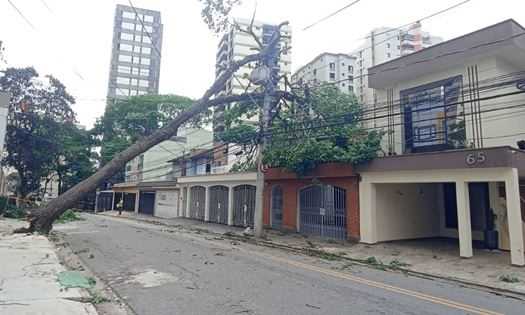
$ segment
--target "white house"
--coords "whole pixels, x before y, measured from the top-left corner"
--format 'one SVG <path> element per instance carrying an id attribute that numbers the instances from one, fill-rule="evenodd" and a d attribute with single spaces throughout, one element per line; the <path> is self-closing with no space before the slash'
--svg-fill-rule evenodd
<path id="1" fill-rule="evenodd" d="M 370 87 L 376 90 L 377 102 L 363 113 L 365 127 L 385 131 L 383 149 L 385 156 L 359 168 L 362 179 L 360 186 L 360 218 L 361 241 L 367 243 L 404 239 L 435 237 L 459 238 L 461 257 L 473 256 L 473 243 L 511 250 L 511 264 L 525 266 L 524 247 L 524 209 L 520 197 L 520 186 L 523 196 L 525 172 L 525 151 L 518 149 L 518 141 L 525 139 L 525 29 L 514 20 L 507 20 L 502 22 L 379 65 L 368 69 Z"/>

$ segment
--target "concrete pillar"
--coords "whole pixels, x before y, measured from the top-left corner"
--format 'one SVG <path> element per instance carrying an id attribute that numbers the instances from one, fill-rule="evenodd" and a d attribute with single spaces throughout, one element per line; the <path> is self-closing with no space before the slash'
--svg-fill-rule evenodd
<path id="1" fill-rule="evenodd" d="M 95 204 L 94 213 L 96 214 L 98 211 L 98 205 L 99 195 L 100 193 L 97 189 L 95 199 Z"/>
<path id="2" fill-rule="evenodd" d="M 505 181 L 507 210 L 511 255 L 511 265 L 524 266 L 525 264 L 524 250 L 523 227 L 521 212 L 521 208 L 518 170 L 514 168 L 509 172 Z"/>
<path id="3" fill-rule="evenodd" d="M 457 211 L 458 219 L 458 228 L 460 251 L 460 257 L 465 258 L 469 258 L 473 256 L 472 241 L 472 231 L 471 224 L 470 207 L 469 192 L 468 183 L 463 181 L 457 181 L 456 184 Z"/>
<path id="4" fill-rule="evenodd" d="M 229 193 L 228 202 L 229 200 L 228 207 L 228 225 L 231 226 L 234 224 L 234 188 L 233 186 L 229 186 Z"/>
<path id="5" fill-rule="evenodd" d="M 114 211 L 115 209 L 115 193 L 113 190 L 112 195 L 112 199 L 111 210 Z"/>
<path id="6" fill-rule="evenodd" d="M 360 215 L 360 233 L 362 243 L 373 244 L 378 242 L 377 235 L 377 220 L 376 197 L 377 197 L 375 184 L 370 183 L 362 182 L 359 189 Z"/>
<path id="7" fill-rule="evenodd" d="M 209 186 L 205 186 L 205 222 L 208 222 L 210 218 L 210 190 Z"/>
<path id="8" fill-rule="evenodd" d="M 186 218 L 190 218 L 191 202 L 191 187 L 189 186 L 187 186 L 186 195 L 186 201 L 185 214 Z"/>
<path id="9" fill-rule="evenodd" d="M 135 213 L 138 214 L 139 212 L 139 208 L 140 196 L 140 192 L 138 191 L 136 192 L 135 203 Z"/>

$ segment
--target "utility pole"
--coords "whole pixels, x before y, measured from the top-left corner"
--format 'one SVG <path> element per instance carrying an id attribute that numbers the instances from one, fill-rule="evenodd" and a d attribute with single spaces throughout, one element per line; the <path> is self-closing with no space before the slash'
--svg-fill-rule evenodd
<path id="1" fill-rule="evenodd" d="M 264 86 L 265 90 L 265 94 L 263 102 L 262 113 L 262 119 L 261 130 L 262 138 L 258 145 L 256 189 L 255 209 L 254 218 L 254 228 L 255 236 L 259 238 L 263 236 L 263 204 L 264 186 L 263 159 L 263 153 L 269 141 L 269 130 L 271 119 L 271 110 L 273 101 L 273 97 L 278 81 L 278 74 L 276 71 L 279 60 L 280 53 L 278 49 L 281 37 L 280 28 L 276 27 L 276 32 L 272 37 L 271 46 L 268 50 L 268 55 L 264 56 L 259 75 L 265 72 L 265 82 Z M 273 40 L 275 36 L 277 36 L 277 40 Z"/>

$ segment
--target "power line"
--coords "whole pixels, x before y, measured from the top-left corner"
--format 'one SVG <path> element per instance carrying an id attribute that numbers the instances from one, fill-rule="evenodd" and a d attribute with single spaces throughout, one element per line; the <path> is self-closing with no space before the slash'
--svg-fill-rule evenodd
<path id="1" fill-rule="evenodd" d="M 374 33 L 374 36 L 376 36 L 391 32 L 391 31 L 400 30 L 406 27 L 408 27 L 414 24 L 434 17 L 440 15 L 449 11 L 465 4 L 473 0 L 465 0 L 451 6 L 430 14 L 419 19 L 412 21 L 414 22 L 407 23 L 395 28 L 380 32 L 376 33 Z M 371 37 L 371 35 L 367 35 L 367 36 L 359 39 L 366 39 Z"/>
<path id="2" fill-rule="evenodd" d="M 138 12 L 131 0 L 128 0 L 128 1 L 134 12 L 142 27 L 142 31 L 147 35 L 151 42 L 151 44 L 156 52 L 159 58 L 161 57 L 161 53 L 158 48 L 155 44 L 152 37 L 150 33 L 146 30 L 145 25 Z"/>
<path id="3" fill-rule="evenodd" d="M 36 31 L 37 30 L 33 23 L 23 14 L 23 13 L 11 0 L 7 0 L 10 5 L 16 10 L 19 15 L 32 29 Z"/>
<path id="4" fill-rule="evenodd" d="M 327 20 L 332 17 L 338 14 L 356 4 L 362 0 L 355 0 L 341 8 L 334 12 L 309 25 L 303 28 L 302 30 L 304 31 L 309 29 L 317 25 L 322 22 Z"/>
<path id="5" fill-rule="evenodd" d="M 401 30 L 403 28 L 411 25 L 418 22 L 432 18 L 436 16 L 447 12 L 469 2 L 473 0 L 466 0 L 446 8 L 423 17 L 413 22 L 407 23 L 396 28 L 389 29 L 385 31 L 374 33 L 374 36 L 378 36 L 387 33 L 397 30 Z M 359 51 L 363 51 L 367 49 L 371 49 L 385 42 L 398 36 L 397 33 L 396 35 L 388 37 L 384 40 L 376 43 L 368 47 L 358 49 Z M 356 40 L 362 39 L 366 39 L 372 36 L 369 35 L 365 36 Z M 317 68 L 317 70 L 327 67 L 327 65 Z"/>
<path id="6" fill-rule="evenodd" d="M 492 45 L 497 44 L 523 36 L 525 32 L 521 32 L 505 38 L 493 41 L 483 43 L 460 50 L 456 50 L 451 52 L 447 52 L 424 60 L 420 60 L 415 62 L 395 67 L 391 67 L 387 69 L 379 71 L 373 72 L 369 72 L 358 76 L 354 76 L 351 78 L 347 78 L 331 82 L 327 82 L 314 87 L 312 88 L 320 88 L 326 86 L 334 85 L 338 84 L 342 82 L 351 81 L 357 78 L 363 78 L 369 76 L 387 72 L 409 67 L 413 65 L 417 65 L 428 62 L 431 62 L 437 59 L 453 55 L 466 53 L 471 50 L 479 49 L 479 48 Z M 315 69 L 321 69 L 327 65 Z"/>

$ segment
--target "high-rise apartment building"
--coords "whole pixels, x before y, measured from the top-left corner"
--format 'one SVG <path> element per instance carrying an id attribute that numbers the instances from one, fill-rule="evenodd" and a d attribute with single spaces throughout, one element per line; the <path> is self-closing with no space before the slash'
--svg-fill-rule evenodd
<path id="1" fill-rule="evenodd" d="M 117 5 L 114 18 L 113 41 L 107 98 L 111 99 L 146 94 L 157 94 L 159 86 L 160 67 L 163 29 L 160 12 L 156 11 L 121 5 Z"/>
<path id="2" fill-rule="evenodd" d="M 368 70 L 369 68 L 399 57 L 404 56 L 444 41 L 440 37 L 432 36 L 428 33 L 422 31 L 421 23 L 415 23 L 405 29 L 396 29 L 385 27 L 375 29 L 367 36 L 364 44 L 358 49 L 351 54 L 355 57 L 354 78 L 354 91 L 360 103 L 370 105 L 375 103 L 374 91 L 368 87 Z"/>
<path id="3" fill-rule="evenodd" d="M 244 31 L 249 28 L 251 21 L 244 19 L 234 19 L 234 26 L 224 35 L 219 43 L 216 59 L 216 77 L 220 76 L 231 63 L 240 60 L 246 56 L 256 53 L 259 46 L 257 42 L 252 35 Z M 249 83 L 249 77 L 254 67 L 253 63 L 240 68 L 235 75 L 226 83 L 225 88 L 221 93 L 222 95 L 243 94 L 247 88 L 252 91 L 257 87 Z M 291 74 L 291 40 L 292 32 L 290 26 L 285 26 L 281 28 L 281 41 L 278 45 L 282 52 L 276 69 L 280 76 Z M 231 147 L 229 146 L 222 150 L 217 150 L 214 154 L 214 163 L 212 172 L 217 173 L 227 172 L 239 157 L 232 153 Z M 256 21 L 254 21 L 252 27 L 253 32 L 263 46 L 269 42 L 278 26 Z M 217 106 L 214 113 L 213 130 L 215 136 L 225 130 L 224 119 L 223 113 L 226 108 L 225 106 Z M 258 122 L 258 116 L 246 118 L 246 122 L 254 124 Z M 280 82 L 279 87 L 284 87 L 284 83 Z"/>
<path id="4" fill-rule="evenodd" d="M 295 72 L 292 78 L 292 83 L 302 83 L 314 86 L 326 83 L 330 83 L 339 88 L 340 91 L 344 93 L 353 93 L 353 77 L 355 58 L 356 57 L 346 54 L 323 53 L 318 56 Z"/>

